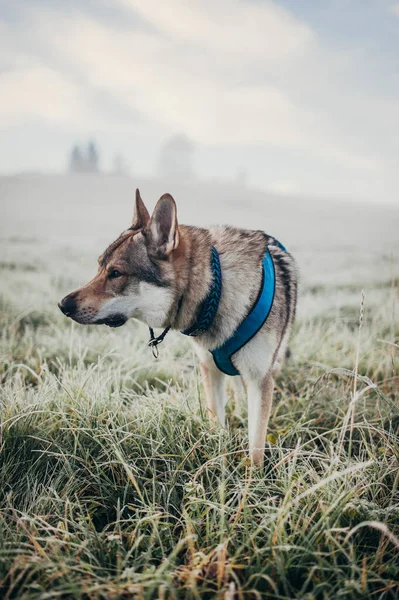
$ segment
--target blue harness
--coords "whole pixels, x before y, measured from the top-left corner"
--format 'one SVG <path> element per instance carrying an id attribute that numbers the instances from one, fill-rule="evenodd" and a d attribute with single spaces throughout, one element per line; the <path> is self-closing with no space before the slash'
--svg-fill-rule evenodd
<path id="1" fill-rule="evenodd" d="M 211 351 L 216 365 L 220 371 L 231 376 L 241 375 L 231 361 L 233 355 L 252 339 L 265 323 L 271 311 L 275 294 L 275 285 L 276 281 L 274 263 L 267 246 L 263 263 L 262 282 L 258 296 L 249 313 L 237 328 L 231 337 L 224 342 L 221 346 Z M 218 253 L 212 246 L 211 257 L 211 267 L 213 275 L 213 283 L 201 309 L 200 314 L 195 324 L 181 333 L 185 335 L 196 336 L 209 329 L 215 317 L 219 305 L 222 286 L 222 275 Z M 286 248 L 276 240 L 274 244 L 286 252 Z"/>

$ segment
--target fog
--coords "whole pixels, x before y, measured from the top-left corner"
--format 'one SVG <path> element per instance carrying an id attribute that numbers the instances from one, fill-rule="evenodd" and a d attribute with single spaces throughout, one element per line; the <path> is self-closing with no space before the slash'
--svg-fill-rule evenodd
<path id="1" fill-rule="evenodd" d="M 270 194 L 288 194 L 300 198 L 350 200 L 398 206 L 399 184 L 397 164 L 399 132 L 399 90 L 397 72 L 399 9 L 394 0 L 308 3 L 295 0 L 236 0 L 172 2 L 125 0 L 72 1 L 0 2 L 0 174 L 39 173 L 67 173 L 73 148 L 84 147 L 92 140 L 98 151 L 97 169 L 103 173 L 129 172 L 137 183 L 167 175 L 162 154 L 176 136 L 186 139 L 191 149 L 190 175 L 198 181 L 241 182 Z M 219 197 L 202 183 L 193 200 Z M 115 181 L 114 197 L 125 187 Z M 245 196 L 245 204 L 254 199 Z M 85 184 L 79 193 L 86 194 Z"/>
<path id="2" fill-rule="evenodd" d="M 163 180 L 82 174 L 73 176 L 24 176 L 0 178 L 0 204 L 2 211 L 0 230 L 2 237 L 17 236 L 37 237 L 56 242 L 84 245 L 103 244 L 109 242 L 131 223 L 135 188 L 139 187 L 144 200 L 150 210 L 163 193 L 170 192 L 178 204 L 178 215 L 180 223 L 201 226 L 215 224 L 227 224 L 266 231 L 295 247 L 307 248 L 317 251 L 320 247 L 333 248 L 339 247 L 368 249 L 375 248 L 390 250 L 398 241 L 399 211 L 393 207 L 354 204 L 272 194 L 233 184 L 198 183 L 184 184 Z"/>
<path id="3" fill-rule="evenodd" d="M 149 210 L 163 193 L 170 192 L 177 202 L 179 222 L 192 225 L 225 224 L 264 230 L 282 241 L 296 255 L 304 281 L 356 281 L 361 285 L 371 278 L 389 278 L 397 267 L 398 246 L 399 182 L 397 164 L 399 132 L 399 91 L 397 76 L 399 9 L 391 2 L 366 3 L 354 0 L 342 10 L 339 3 L 299 3 L 295 0 L 260 2 L 253 0 L 171 2 L 115 0 L 57 2 L 21 2 L 0 4 L 0 233 L 4 262 L 24 252 L 37 261 L 70 256 L 93 271 L 98 254 L 131 223 L 135 187 L 139 187 Z"/>
<path id="4" fill-rule="evenodd" d="M 0 234 L 3 259 L 12 259 L 16 249 L 20 253 L 25 241 L 29 242 L 26 251 L 30 253 L 26 260 L 36 256 L 38 260 L 53 259 L 54 251 L 59 253 L 63 266 L 70 254 L 87 266 L 87 276 L 95 272 L 97 256 L 132 222 L 135 187 L 139 187 L 143 199 L 150 211 L 163 193 L 170 192 L 177 202 L 179 223 L 200 226 L 215 224 L 226 224 L 262 230 L 278 238 L 297 257 L 302 277 L 307 283 L 321 281 L 333 284 L 335 280 L 353 282 L 363 285 L 368 281 L 388 278 L 398 271 L 399 237 L 399 211 L 391 206 L 338 202 L 270 194 L 248 187 L 233 184 L 194 182 L 184 184 L 172 181 L 92 174 L 78 174 L 65 176 L 21 176 L 0 178 Z M 69 261 L 69 268 L 73 271 L 73 262 Z"/>

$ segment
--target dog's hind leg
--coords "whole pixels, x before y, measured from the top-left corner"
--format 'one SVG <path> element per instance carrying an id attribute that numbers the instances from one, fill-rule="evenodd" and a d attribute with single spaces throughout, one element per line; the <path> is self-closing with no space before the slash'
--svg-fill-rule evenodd
<path id="1" fill-rule="evenodd" d="M 263 466 L 266 435 L 268 424 L 272 406 L 272 401 L 274 382 L 271 372 L 266 377 L 259 379 L 248 379 L 246 383 L 247 387 L 248 401 L 248 420 L 249 448 L 250 456 L 252 463 L 258 466 Z"/>
<path id="2" fill-rule="evenodd" d="M 216 367 L 212 358 L 203 360 L 201 356 L 200 366 L 206 397 L 208 409 L 211 417 L 217 417 L 220 423 L 224 426 L 225 424 L 225 406 L 227 402 L 227 397 L 225 383 L 225 375 Z"/>

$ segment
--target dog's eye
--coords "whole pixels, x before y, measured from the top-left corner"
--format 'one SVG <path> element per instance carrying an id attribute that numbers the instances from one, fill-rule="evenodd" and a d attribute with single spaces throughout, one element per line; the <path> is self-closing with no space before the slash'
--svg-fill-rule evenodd
<path id="1" fill-rule="evenodd" d="M 109 273 L 108 277 L 111 279 L 115 279 L 118 278 L 122 276 L 122 273 L 116 269 L 114 269 Z"/>

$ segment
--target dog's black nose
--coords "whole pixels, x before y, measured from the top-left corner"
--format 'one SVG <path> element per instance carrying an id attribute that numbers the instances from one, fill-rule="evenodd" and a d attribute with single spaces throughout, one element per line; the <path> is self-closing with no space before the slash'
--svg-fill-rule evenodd
<path id="1" fill-rule="evenodd" d="M 61 301 L 58 305 L 60 309 L 63 313 L 64 315 L 69 316 L 76 310 L 76 303 L 75 294 L 69 294 L 61 300 Z"/>

